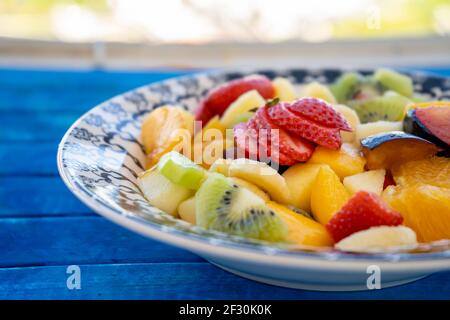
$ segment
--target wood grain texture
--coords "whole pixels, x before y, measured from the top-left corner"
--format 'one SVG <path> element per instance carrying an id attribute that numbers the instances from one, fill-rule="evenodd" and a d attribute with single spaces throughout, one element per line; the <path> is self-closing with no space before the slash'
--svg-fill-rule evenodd
<path id="1" fill-rule="evenodd" d="M 68 275 L 66 274 L 67 266 L 36 267 L 20 268 L 8 268 L 0 269 L 0 299 L 234 299 L 238 300 L 253 299 L 299 299 L 303 300 L 316 299 L 430 299 L 434 297 L 441 299 L 450 299 L 450 273 L 434 275 L 420 281 L 398 287 L 362 292 L 335 293 L 329 292 L 317 292 L 279 288 L 255 282 L 235 276 L 207 263 L 195 262 L 191 263 L 110 264 L 104 265 L 81 265 L 81 290 L 68 290 L 66 284 Z"/>
<path id="2" fill-rule="evenodd" d="M 311 292 L 273 287 L 261 284 L 232 275 L 213 266 L 191 253 L 139 236 L 96 215 L 71 194 L 57 175 L 56 160 L 57 144 L 70 125 L 87 110 L 113 96 L 142 85 L 193 71 L 167 70 L 153 70 L 146 72 L 119 72 L 89 71 L 84 72 L 12 70 L 0 69 L 0 212 L 0 299 L 218 299 L 450 299 L 450 273 L 437 274 L 412 284 L 379 291 L 348 293 Z M 82 265 L 82 290 L 68 290 L 66 286 L 66 266 L 73 264 Z M 427 70 L 442 75 L 450 75 L 450 68 Z"/>
<path id="3" fill-rule="evenodd" d="M 32 216 L 73 215 L 91 215 L 92 211 L 74 196 L 72 194 L 64 184 L 59 176 L 42 177 L 38 176 L 29 176 L 11 177 L 0 177 L 0 217 L 28 217 Z"/>
<path id="4" fill-rule="evenodd" d="M 0 267 L 34 266 L 47 265 L 88 264 L 152 262 L 196 262 L 204 260 L 188 252 L 143 237 L 116 225 L 98 216 L 91 217 L 39 218 L 22 218 L 0 219 Z"/>

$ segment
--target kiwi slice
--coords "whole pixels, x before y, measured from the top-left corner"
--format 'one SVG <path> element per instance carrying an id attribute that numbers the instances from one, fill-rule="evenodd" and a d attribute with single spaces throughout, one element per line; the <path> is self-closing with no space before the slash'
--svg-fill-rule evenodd
<path id="1" fill-rule="evenodd" d="M 340 103 L 344 103 L 352 97 L 357 90 L 358 92 L 358 87 L 364 82 L 364 78 L 361 74 L 353 72 L 348 72 L 350 73 L 345 73 L 338 78 L 330 87 L 330 89 L 336 99 Z"/>
<path id="2" fill-rule="evenodd" d="M 191 161 L 190 159 L 175 151 L 172 151 L 162 156 L 157 165 L 158 171 L 173 183 L 184 187 L 193 190 L 197 190 L 200 186 L 206 175 L 205 170 L 198 165 Z"/>
<path id="3" fill-rule="evenodd" d="M 389 69 L 378 69 L 373 76 L 374 80 L 380 83 L 384 88 L 388 90 L 392 90 L 406 97 L 411 97 L 413 94 L 413 83 L 411 78 Z"/>
<path id="4" fill-rule="evenodd" d="M 287 226 L 276 213 L 266 206 L 264 200 L 245 188 L 237 186 L 231 179 L 217 173 L 210 173 L 208 177 L 197 192 L 195 196 L 196 220 L 198 226 L 240 236 L 257 239 L 276 242 L 285 241 L 287 234 Z"/>
<path id="5" fill-rule="evenodd" d="M 407 98 L 393 91 L 388 91 L 382 96 L 360 101 L 353 101 L 349 104 L 357 113 L 362 123 L 367 123 L 381 120 L 390 121 L 398 121 L 402 120 L 405 114 L 405 108 L 411 101 Z"/>

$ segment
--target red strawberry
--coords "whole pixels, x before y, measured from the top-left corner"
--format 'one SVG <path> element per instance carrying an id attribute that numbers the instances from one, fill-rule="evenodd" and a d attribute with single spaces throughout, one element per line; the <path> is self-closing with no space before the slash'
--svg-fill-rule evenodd
<path id="1" fill-rule="evenodd" d="M 252 75 L 227 82 L 216 88 L 210 91 L 202 102 L 196 112 L 196 120 L 203 121 L 204 125 L 211 118 L 216 115 L 222 115 L 229 105 L 233 102 L 242 94 L 251 90 L 256 90 L 266 99 L 273 98 L 274 94 L 274 89 L 272 83 L 267 77 L 260 75 Z"/>
<path id="2" fill-rule="evenodd" d="M 274 159 L 278 157 L 278 163 L 282 165 L 291 165 L 296 162 L 306 161 L 310 158 L 314 150 L 314 146 L 309 142 L 297 137 L 291 135 L 274 123 L 270 118 L 268 114 L 268 107 L 260 108 L 254 117 L 260 132 L 263 129 L 267 130 L 268 138 L 270 142 L 270 151 L 277 152 L 274 154 L 270 154 L 271 158 Z M 275 135 L 277 131 L 279 135 Z"/>
<path id="3" fill-rule="evenodd" d="M 301 116 L 315 122 L 331 128 L 335 128 L 346 131 L 353 131 L 347 122 L 331 105 L 324 101 L 316 98 L 302 98 L 286 105 L 286 108 L 293 113 Z"/>
<path id="4" fill-rule="evenodd" d="M 356 232 L 368 229 L 375 226 L 382 226 L 380 225 L 393 226 L 400 225 L 403 221 L 402 217 L 399 213 L 388 208 L 381 198 L 376 194 L 364 191 L 359 191 L 332 217 L 326 225 L 327 229 L 336 243 L 344 238 Z"/>
<path id="5" fill-rule="evenodd" d="M 290 103 L 280 103 L 268 109 L 268 113 L 271 120 L 279 126 L 292 133 L 307 140 L 311 141 L 328 148 L 333 149 L 339 149 L 342 143 L 342 141 L 339 130 L 340 129 L 323 126 L 305 117 L 295 114 L 288 109 Z"/>
<path id="6" fill-rule="evenodd" d="M 234 127 L 234 132 L 235 140 L 236 144 L 240 151 L 244 153 L 245 158 L 250 158 L 256 160 L 258 159 L 258 140 L 257 131 L 253 128 L 249 128 L 247 123 L 240 123 Z"/>

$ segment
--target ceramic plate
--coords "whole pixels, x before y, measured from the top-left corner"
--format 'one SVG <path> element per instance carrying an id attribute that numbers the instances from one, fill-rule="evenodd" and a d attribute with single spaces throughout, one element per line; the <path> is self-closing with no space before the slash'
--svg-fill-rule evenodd
<path id="1" fill-rule="evenodd" d="M 382 288 L 412 281 L 438 271 L 450 270 L 450 245 L 448 240 L 422 245 L 411 252 L 395 252 L 380 254 L 351 254 L 325 248 L 317 250 L 309 248 L 287 247 L 242 238 L 204 229 L 174 218 L 147 203 L 136 185 L 136 176 L 144 169 L 144 151 L 139 137 L 141 122 L 146 114 L 164 104 L 176 104 L 188 110 L 193 110 L 208 90 L 226 81 L 253 73 L 263 74 L 271 78 L 283 76 L 298 84 L 316 81 L 329 84 L 344 71 L 340 70 L 314 70 L 291 69 L 287 70 L 247 70 L 214 72 L 176 78 L 138 88 L 113 98 L 92 109 L 75 122 L 62 139 L 58 152 L 58 165 L 61 176 L 68 187 L 76 196 L 93 210 L 120 225 L 148 237 L 194 252 L 221 268 L 250 279 L 281 286 L 317 290 L 366 290 L 369 275 L 377 273 L 380 277 Z M 450 79 L 414 74 L 415 91 L 429 95 L 437 99 L 450 99 Z"/>

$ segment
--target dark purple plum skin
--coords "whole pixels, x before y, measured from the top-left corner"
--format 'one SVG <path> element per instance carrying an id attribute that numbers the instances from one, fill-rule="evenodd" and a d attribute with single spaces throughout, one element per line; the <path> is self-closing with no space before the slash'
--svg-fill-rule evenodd
<path id="1" fill-rule="evenodd" d="M 416 115 L 416 111 L 417 110 L 413 109 L 408 111 L 403 123 L 403 127 L 404 131 L 415 135 L 423 138 L 443 148 L 447 149 L 450 147 L 446 143 L 438 138 L 432 134 L 429 130 L 420 120 Z"/>
<path id="2" fill-rule="evenodd" d="M 392 132 L 382 133 L 370 136 L 361 140 L 361 146 L 370 150 L 372 150 L 376 148 L 384 143 L 395 140 L 402 139 L 414 139 L 423 141 L 432 144 L 434 144 L 428 140 L 418 136 L 411 134 L 399 131 L 394 131 Z"/>

